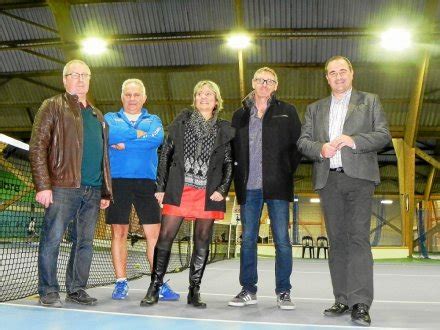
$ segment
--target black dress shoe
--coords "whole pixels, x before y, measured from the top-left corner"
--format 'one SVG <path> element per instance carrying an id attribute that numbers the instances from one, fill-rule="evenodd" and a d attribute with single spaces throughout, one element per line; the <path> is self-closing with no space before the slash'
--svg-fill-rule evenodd
<path id="1" fill-rule="evenodd" d="M 369 313 L 369 306 L 365 304 L 361 303 L 354 305 L 352 310 L 351 315 L 352 322 L 358 325 L 365 326 L 370 326 L 371 322 L 371 319 Z"/>
<path id="2" fill-rule="evenodd" d="M 349 310 L 349 306 L 346 305 L 341 303 L 336 302 L 334 305 L 324 311 L 324 315 L 329 316 L 338 316 L 342 315 Z"/>

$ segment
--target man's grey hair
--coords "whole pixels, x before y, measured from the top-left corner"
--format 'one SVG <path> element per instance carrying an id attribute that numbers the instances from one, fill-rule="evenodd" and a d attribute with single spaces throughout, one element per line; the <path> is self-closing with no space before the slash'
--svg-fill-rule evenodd
<path id="1" fill-rule="evenodd" d="M 132 84 L 137 84 L 141 89 L 142 95 L 146 96 L 146 90 L 145 86 L 141 80 L 139 79 L 132 78 L 125 80 L 122 85 L 121 94 L 121 98 L 124 94 L 124 92 L 127 87 L 127 85 Z"/>
<path id="2" fill-rule="evenodd" d="M 69 72 L 70 66 L 74 65 L 75 64 L 80 64 L 86 66 L 88 68 L 89 72 L 91 72 L 90 68 L 84 61 L 75 59 L 76 60 L 72 60 L 65 64 L 63 71 L 63 77 L 70 73 Z"/>

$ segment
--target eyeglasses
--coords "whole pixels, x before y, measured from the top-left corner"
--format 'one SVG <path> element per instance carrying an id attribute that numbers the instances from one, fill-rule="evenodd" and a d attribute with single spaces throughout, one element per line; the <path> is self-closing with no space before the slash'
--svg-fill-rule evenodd
<path id="1" fill-rule="evenodd" d="M 342 70 L 338 72 L 334 71 L 328 73 L 328 76 L 333 79 L 338 77 L 338 75 L 342 78 L 346 77 L 349 71 L 345 70 Z"/>
<path id="2" fill-rule="evenodd" d="M 81 73 L 83 74 L 73 72 L 65 75 L 67 78 L 67 76 L 71 76 L 71 78 L 75 80 L 79 80 L 80 78 L 84 80 L 89 80 L 91 78 L 91 74 L 85 73 Z"/>
<path id="3" fill-rule="evenodd" d="M 277 81 L 271 79 L 255 78 L 253 79 L 257 84 L 262 85 L 265 83 L 269 86 L 273 86 L 277 84 Z"/>

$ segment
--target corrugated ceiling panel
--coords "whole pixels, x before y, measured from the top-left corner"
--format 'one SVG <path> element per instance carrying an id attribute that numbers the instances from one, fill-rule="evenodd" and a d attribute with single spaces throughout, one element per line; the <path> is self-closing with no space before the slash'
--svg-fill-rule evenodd
<path id="1" fill-rule="evenodd" d="M 57 38 L 58 34 L 35 26 L 8 16 L 0 15 L 0 41 L 24 40 L 48 38 Z M 12 14 L 55 29 L 55 24 L 53 16 L 49 9 L 42 7 L 40 8 L 34 8 L 15 10 L 7 11 Z"/>
<path id="2" fill-rule="evenodd" d="M 395 17 L 401 18 L 401 21 L 414 21 L 418 19 L 419 13 L 424 10 L 425 0 L 392 0 L 388 1 L 376 0 L 289 0 L 243 0 L 245 26 L 250 29 L 273 28 L 339 28 L 343 27 L 362 28 L 377 25 L 383 25 L 383 22 L 389 22 Z"/>
<path id="3" fill-rule="evenodd" d="M 420 117 L 419 124 L 419 125 L 423 126 L 436 127 L 440 127 L 440 106 L 437 99 L 437 103 L 424 103 L 423 106 Z"/>
<path id="4" fill-rule="evenodd" d="M 204 80 L 211 80 L 219 85 L 221 93 L 223 99 L 239 98 L 239 89 L 238 72 L 233 72 L 228 70 L 226 71 L 208 71 L 186 72 L 176 72 L 170 74 L 170 88 L 172 99 L 177 100 L 187 100 L 192 102 L 193 89 L 197 82 Z"/>
<path id="5" fill-rule="evenodd" d="M 305 64 L 310 63 L 323 63 L 332 56 L 341 55 L 348 57 L 353 63 L 360 62 L 380 62 L 384 63 L 391 62 L 395 63 L 404 62 L 417 59 L 417 53 L 415 49 L 411 50 L 399 55 L 385 52 L 379 46 L 377 42 L 371 39 L 363 38 L 346 38 L 316 39 L 310 38 L 308 39 L 272 39 L 256 40 L 253 47 L 246 51 L 246 57 L 250 63 L 301 63 Z"/>
<path id="6" fill-rule="evenodd" d="M 80 34 L 88 34 L 93 33 L 104 34 L 141 34 L 175 32 L 208 31 L 229 29 L 235 21 L 234 4 L 233 0 L 225 0 L 221 1 L 211 0 L 168 1 L 129 2 L 93 4 L 72 6 L 71 14 L 76 31 Z"/>
<path id="7" fill-rule="evenodd" d="M 64 53 L 61 49 L 57 48 L 46 47 L 44 48 L 33 48 L 32 50 L 34 51 L 53 58 L 66 62 L 66 57 L 65 59 Z"/>
<path id="8" fill-rule="evenodd" d="M 167 98 L 165 73 L 144 73 L 140 72 L 138 73 L 114 74 L 104 74 L 106 73 L 93 74 L 92 70 L 92 89 L 96 100 L 103 101 L 111 101 L 116 100 L 120 106 L 120 99 L 122 83 L 127 79 L 134 78 L 142 80 L 146 88 L 148 100 L 166 100 Z"/>
<path id="9" fill-rule="evenodd" d="M 0 51 L 0 72 L 16 72 L 29 71 L 50 70 L 54 70 L 61 69 L 64 67 L 60 64 L 45 59 L 39 58 L 35 56 L 21 51 L 15 50 L 9 51 Z"/>
<path id="10" fill-rule="evenodd" d="M 124 66 L 171 66 L 194 65 L 236 63 L 236 55 L 232 52 L 220 41 L 195 41 L 193 42 L 181 42 L 159 43 L 140 45 L 128 45 L 124 46 L 120 45 L 111 47 L 109 52 L 99 57 L 86 56 L 86 62 L 93 66 L 108 66 L 113 67 Z"/>
<path id="11" fill-rule="evenodd" d="M 22 103 L 41 103 L 43 100 L 59 93 L 59 92 L 22 80 L 17 78 L 12 80 L 6 84 L 0 87 L 1 101 L 11 103 L 15 105 Z"/>
<path id="12" fill-rule="evenodd" d="M 53 29 L 57 29 L 55 18 L 49 6 L 45 7 L 21 8 L 20 9 L 8 10 L 7 12 L 25 19 Z"/>
<path id="13" fill-rule="evenodd" d="M 30 127 L 31 123 L 28 115 L 26 111 L 26 109 L 14 108 L 9 109 L 7 108 L 0 108 L 0 117 L 1 127 L 5 128 L 14 127 Z M 0 131 L 1 133 L 1 128 Z"/>

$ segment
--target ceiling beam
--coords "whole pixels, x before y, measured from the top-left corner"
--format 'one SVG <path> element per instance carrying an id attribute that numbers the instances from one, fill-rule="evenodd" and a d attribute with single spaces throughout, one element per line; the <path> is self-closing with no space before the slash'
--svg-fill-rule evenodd
<path id="1" fill-rule="evenodd" d="M 104 74 L 115 73 L 138 73 L 189 72 L 216 71 L 234 71 L 238 68 L 236 63 L 224 64 L 194 65 L 164 66 L 150 66 L 128 67 L 97 67 L 91 68 L 94 74 L 100 73 Z M 247 63 L 247 67 L 251 70 L 255 70 L 263 65 L 267 65 L 274 69 L 318 70 L 323 72 L 324 63 Z M 0 79 L 5 76 L 11 77 L 26 76 L 30 77 L 35 76 L 57 76 L 60 74 L 58 70 L 43 70 L 41 71 L 20 71 L 5 73 L 0 73 Z M 391 70 L 395 69 L 400 71 L 414 68 L 414 65 L 409 63 L 387 63 L 387 69 Z M 372 63 L 359 62 L 352 65 L 358 70 L 368 70 L 374 73 L 381 70 L 380 68 L 372 67 Z"/>
<path id="2" fill-rule="evenodd" d="M 276 29 L 256 29 L 246 30 L 247 33 L 257 40 L 267 39 L 271 40 L 278 39 L 282 40 L 289 39 L 318 39 L 323 38 L 328 39 L 333 38 L 337 39 L 356 38 L 375 38 L 378 32 L 363 28 L 301 28 L 297 29 L 281 28 Z M 174 32 L 158 33 L 130 34 L 104 35 L 100 36 L 114 44 L 142 44 L 168 42 L 181 42 L 215 40 L 225 40 L 232 30 L 219 30 L 217 31 Z M 55 16 L 59 28 L 60 38 L 31 40 L 9 41 L 0 42 L 0 49 L 16 49 L 24 47 L 37 47 L 36 43 L 41 47 L 49 46 L 54 43 L 60 46 L 74 47 L 78 45 L 73 38 L 67 38 L 61 30 L 68 29 L 68 26 L 60 25 L 59 26 L 57 16 Z M 47 0 L 51 8 L 55 8 L 57 15 L 62 15 L 65 17 L 63 11 L 70 7 L 65 1 Z M 427 39 L 431 42 L 440 39 L 440 31 L 420 31 L 421 38 Z M 76 35 L 81 38 L 85 35 Z M 72 42 L 67 42 L 71 39 Z"/>
<path id="3" fill-rule="evenodd" d="M 40 58 L 54 62 L 64 65 L 65 63 L 65 62 L 56 58 L 39 53 L 31 50 L 25 49 L 20 50 L 26 53 L 30 54 L 39 58 Z"/>
<path id="4" fill-rule="evenodd" d="M 47 0 L 47 3 L 53 14 L 58 28 L 61 42 L 64 43 L 74 44 L 77 40 L 76 37 L 77 37 L 70 14 L 70 3 L 66 0 Z M 73 59 L 80 58 L 79 55 L 78 50 L 64 49 L 65 56 L 68 62 Z"/>
<path id="5" fill-rule="evenodd" d="M 37 0 L 33 1 L 17 3 L 4 3 L 0 4 L 0 10 L 9 10 L 18 9 L 29 8 L 46 7 L 47 5 L 44 0 Z"/>
<path id="6" fill-rule="evenodd" d="M 71 17 L 71 5 L 68 0 L 46 0 L 55 18 L 59 32 L 60 37 L 63 43 L 67 43 L 72 44 L 76 43 L 79 39 L 74 27 Z M 76 59 L 84 59 L 79 47 L 73 48 L 65 48 L 63 49 L 66 60 L 66 62 Z M 95 97 L 94 99 L 93 91 L 89 89 L 87 95 L 87 99 L 89 103 L 95 104 Z"/>

